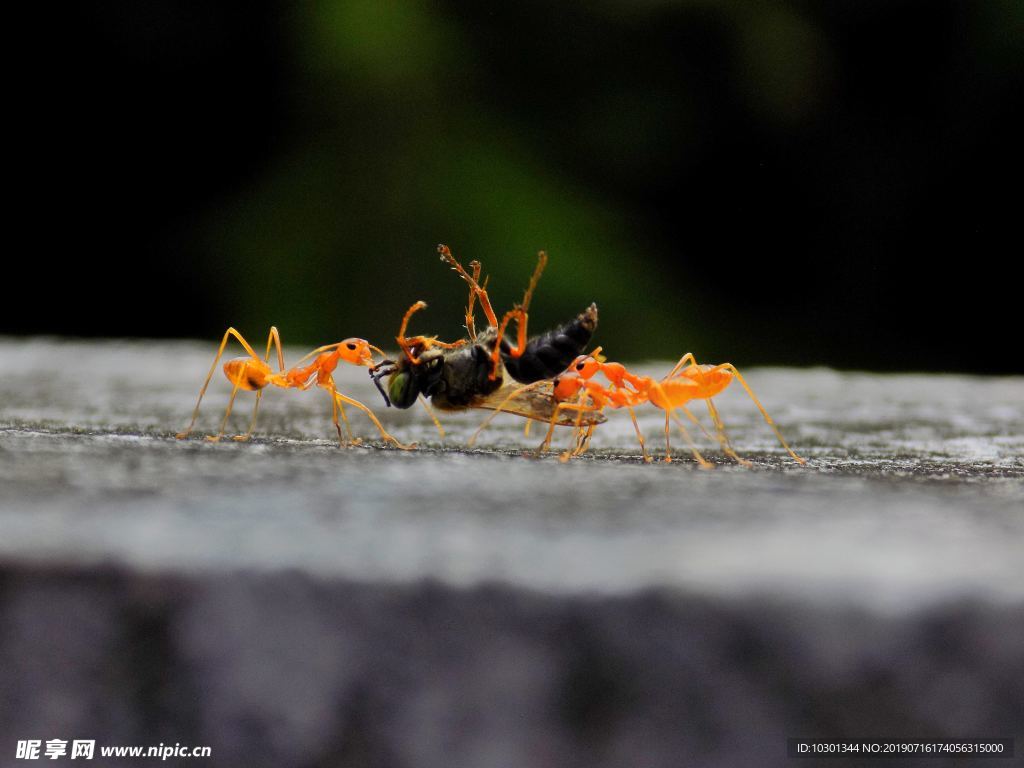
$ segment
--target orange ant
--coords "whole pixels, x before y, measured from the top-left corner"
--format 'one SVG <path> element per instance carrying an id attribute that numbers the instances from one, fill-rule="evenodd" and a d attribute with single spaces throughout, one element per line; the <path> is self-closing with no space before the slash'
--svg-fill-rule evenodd
<path id="1" fill-rule="evenodd" d="M 706 431 L 686 405 L 692 400 L 704 400 L 715 426 L 717 438 L 725 453 L 743 466 L 753 466 L 735 452 L 725 432 L 724 424 L 712 399 L 726 389 L 734 378 L 740 383 L 790 456 L 801 465 L 807 463 L 789 447 L 778 428 L 743 377 L 733 364 L 699 365 L 691 352 L 684 355 L 668 374 L 660 380 L 631 373 L 620 363 L 603 361 L 599 347 L 594 353 L 579 356 L 567 371 L 551 380 L 551 397 L 556 404 L 547 435 L 538 450 L 543 453 L 549 447 L 555 421 L 561 411 L 575 411 L 577 415 L 575 446 L 561 455 L 563 461 L 586 451 L 597 424 L 581 425 L 582 413 L 625 407 L 629 411 L 645 462 L 651 462 L 633 408 L 647 402 L 665 411 L 666 461 L 671 461 L 670 420 L 675 421 L 688 443 L 695 458 L 703 469 L 711 467 L 695 446 L 685 426 L 674 411 L 680 410 L 707 435 Z M 606 387 L 592 379 L 600 371 L 612 386 Z M 490 416 L 477 431 L 472 440 L 489 421 Z"/>
<path id="2" fill-rule="evenodd" d="M 248 441 L 254 432 L 263 389 L 269 385 L 285 388 L 307 390 L 314 384 L 327 390 L 332 395 L 332 418 L 338 434 L 339 445 L 359 445 L 361 440 L 353 437 L 344 408 L 346 403 L 363 411 L 379 430 L 383 439 L 404 450 L 414 447 L 400 442 L 388 433 L 370 409 L 362 403 L 339 392 L 332 374 L 341 360 L 353 365 L 373 367 L 372 350 L 384 356 L 380 349 L 359 338 L 351 338 L 332 344 L 321 346 L 301 358 L 295 366 L 286 371 L 279 332 L 276 327 L 271 327 L 267 342 L 266 355 L 262 360 L 252 347 L 233 326 L 226 331 L 209 372 L 202 386 L 189 426 L 175 436 L 182 440 L 190 434 L 195 424 L 203 397 L 228 342 L 233 336 L 250 356 L 228 360 L 222 368 L 233 388 L 218 434 L 206 437 L 209 441 L 218 442 L 224 434 L 238 389 L 257 392 L 250 426 L 247 432 L 231 438 L 237 441 Z M 274 372 L 269 363 L 272 348 L 276 348 L 279 371 Z M 339 413 L 344 423 L 348 442 L 343 441 Z M 309 365 L 301 364 L 315 357 Z"/>

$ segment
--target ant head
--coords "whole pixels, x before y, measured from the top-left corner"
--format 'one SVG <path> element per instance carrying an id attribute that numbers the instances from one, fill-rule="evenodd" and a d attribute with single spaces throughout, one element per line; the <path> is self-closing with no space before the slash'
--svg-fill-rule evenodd
<path id="1" fill-rule="evenodd" d="M 588 379 L 592 377 L 600 370 L 601 364 L 593 357 L 589 355 L 581 355 L 574 361 L 570 367 L 570 371 L 584 379 Z"/>
<path id="2" fill-rule="evenodd" d="M 373 361 L 371 350 L 381 351 L 369 344 L 366 340 L 358 338 L 348 338 L 339 343 L 337 347 L 338 352 L 341 358 L 347 362 L 356 365 L 362 365 L 373 366 Z"/>
<path id="3" fill-rule="evenodd" d="M 556 401 L 563 401 L 568 399 L 575 395 L 583 385 L 581 377 L 573 369 L 556 377 L 552 380 L 553 388 L 553 396 Z"/>

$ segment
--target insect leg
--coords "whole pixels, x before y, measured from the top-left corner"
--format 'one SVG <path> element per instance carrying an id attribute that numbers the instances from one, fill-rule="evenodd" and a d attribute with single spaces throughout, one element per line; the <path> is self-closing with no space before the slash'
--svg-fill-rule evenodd
<path id="1" fill-rule="evenodd" d="M 488 378 L 493 381 L 497 378 L 502 352 L 502 343 L 507 327 L 513 318 L 517 319 L 518 331 L 517 345 L 509 351 L 509 355 L 514 358 L 520 357 L 526 345 L 526 314 L 519 306 L 506 312 L 501 321 L 497 332 L 496 341 L 491 357 L 491 370 Z"/>
<path id="2" fill-rule="evenodd" d="M 338 435 L 339 447 L 346 445 L 354 446 L 360 444 L 361 440 L 353 437 L 343 404 L 339 396 L 332 376 L 326 383 L 321 385 L 330 392 L 332 399 L 332 420 Z M 344 424 L 347 437 L 347 442 L 343 441 L 341 426 L 339 422 L 339 411 Z"/>
<path id="3" fill-rule="evenodd" d="M 584 408 L 580 407 L 577 411 L 574 427 L 574 433 L 572 443 L 569 448 L 560 455 L 560 461 L 564 463 L 569 460 L 572 456 L 580 455 L 585 449 L 585 443 L 589 442 L 584 433 L 587 431 L 582 425 L 582 421 Z M 578 399 L 579 406 L 585 406 L 588 398 L 588 394 L 585 390 L 581 390 Z"/>
<path id="4" fill-rule="evenodd" d="M 697 362 L 694 357 L 693 353 L 686 353 L 676 364 L 670 372 L 664 378 L 666 379 L 671 378 L 678 373 L 682 368 L 688 364 L 691 365 L 697 365 Z"/>
<path id="5" fill-rule="evenodd" d="M 579 415 L 578 420 L 582 421 L 582 414 L 586 412 L 599 412 L 601 409 L 597 407 L 573 402 L 561 402 L 555 405 L 553 416 L 549 422 L 549 428 L 544 440 L 537 450 L 537 455 L 546 452 L 549 448 L 552 440 L 554 428 L 558 423 L 560 415 L 562 411 L 577 411 Z"/>
<path id="6" fill-rule="evenodd" d="M 411 317 L 414 313 L 427 307 L 426 301 L 416 301 L 407 311 L 403 317 L 396 340 L 403 352 L 414 366 L 419 363 L 419 359 L 413 355 L 411 350 L 413 345 L 409 343 L 405 336 L 409 321 Z"/>
<path id="7" fill-rule="evenodd" d="M 581 428 L 581 433 L 577 441 L 577 445 L 573 451 L 573 455 L 582 455 L 586 453 L 588 449 L 593 435 L 596 429 L 596 424 L 588 424 L 585 428 Z"/>
<path id="8" fill-rule="evenodd" d="M 660 401 L 671 407 L 665 408 L 665 427 L 666 451 L 665 462 L 671 462 L 670 445 L 670 417 L 675 420 L 690 448 L 694 456 L 702 468 L 711 468 L 713 465 L 706 461 L 697 448 L 685 426 L 675 413 L 675 407 L 670 405 L 670 401 L 659 383 L 655 382 L 652 387 L 658 392 Z"/>
<path id="9" fill-rule="evenodd" d="M 468 335 L 471 341 L 476 341 L 475 320 L 475 311 L 476 294 L 471 285 L 470 286 L 465 317 Z M 480 261 L 472 260 L 469 265 L 472 271 L 472 275 L 474 282 L 479 283 L 482 267 Z M 486 281 L 482 288 L 486 291 Z"/>
<path id="10" fill-rule="evenodd" d="M 690 410 L 686 405 L 679 405 L 678 408 L 684 412 L 684 413 L 691 422 L 698 427 L 703 435 L 710 440 L 717 439 L 717 437 L 713 437 L 704 426 Z"/>
<path id="11" fill-rule="evenodd" d="M 636 418 L 635 411 L 632 406 L 626 406 L 633 424 L 637 438 L 641 448 L 643 460 L 645 463 L 649 463 L 653 460 L 646 451 L 645 443 L 643 435 L 640 429 Z"/>
<path id="12" fill-rule="evenodd" d="M 236 329 L 229 327 L 224 335 L 209 372 L 200 390 L 190 423 L 185 430 L 176 434 L 177 439 L 183 439 L 191 433 L 198 415 L 202 399 L 217 367 L 219 361 L 229 340 L 233 335 L 253 358 L 258 358 L 257 354 Z"/>
<path id="13" fill-rule="evenodd" d="M 490 302 L 486 290 L 480 286 L 476 279 L 465 270 L 453 256 L 447 245 L 439 244 L 438 251 L 442 260 L 451 266 L 469 286 L 471 291 L 475 293 L 488 322 L 489 326 L 494 327 L 498 326 L 498 321 Z"/>
<path id="14" fill-rule="evenodd" d="M 702 456 L 697 448 L 684 424 L 674 410 L 666 412 L 666 432 L 668 428 L 667 420 L 670 415 L 682 433 L 699 465 L 703 469 L 712 469 L 713 465 Z M 665 461 L 669 461 L 668 456 Z"/>
<path id="15" fill-rule="evenodd" d="M 538 254 L 538 262 L 532 275 L 524 296 L 521 306 L 524 312 L 528 311 L 533 293 L 546 266 L 548 258 L 546 252 L 540 251 Z"/>
<path id="16" fill-rule="evenodd" d="M 497 336 L 497 341 L 492 356 L 492 368 L 490 376 L 492 381 L 496 377 L 501 355 L 501 345 L 507 326 L 515 318 L 517 325 L 517 337 L 516 344 L 507 354 L 513 358 L 521 357 L 527 346 L 528 311 L 532 296 L 547 263 L 547 254 L 542 250 L 538 255 L 538 261 L 527 288 L 522 302 L 504 315 L 501 322 Z"/>
<path id="17" fill-rule="evenodd" d="M 735 366 L 730 363 L 726 363 L 715 366 L 714 370 L 727 370 L 735 375 L 735 376 L 763 416 L 766 422 L 772 429 L 782 445 L 793 459 L 801 464 L 806 464 L 806 460 L 796 454 L 786 442 L 777 426 L 776 425 Z"/>
<path id="18" fill-rule="evenodd" d="M 552 440 L 555 425 L 558 419 L 560 409 L 563 404 L 561 403 L 557 403 L 554 409 L 549 423 L 548 430 L 541 444 L 537 447 L 536 455 L 539 455 L 547 451 Z"/>
<path id="19" fill-rule="evenodd" d="M 428 414 L 432 420 L 439 433 L 441 439 L 445 439 L 445 432 L 439 420 L 430 406 L 426 398 L 420 394 L 419 399 Z"/>
<path id="20" fill-rule="evenodd" d="M 357 400 L 346 396 L 335 390 L 333 394 L 335 398 L 342 402 L 349 404 L 363 411 L 379 430 L 383 439 L 393 444 L 398 448 L 405 450 L 410 450 L 415 448 L 415 444 L 404 444 L 399 441 L 388 433 L 370 409 Z"/>
<path id="21" fill-rule="evenodd" d="M 586 453 L 589 448 L 590 443 L 598 425 L 593 422 L 589 423 L 585 428 L 580 425 L 582 414 L 582 410 L 580 416 L 577 420 L 577 445 L 572 455 L 582 455 Z M 590 399 L 596 410 L 602 410 L 604 406 L 598 403 L 591 397 Z"/>
<path id="22" fill-rule="evenodd" d="M 276 326 L 272 326 L 268 336 L 265 358 L 265 362 L 269 362 L 272 347 L 276 345 L 280 373 L 285 371 L 283 354 L 279 332 Z M 263 390 L 256 390 L 256 394 L 251 423 L 247 432 L 243 434 L 233 436 L 232 440 L 239 441 L 248 441 L 254 432 L 257 421 L 258 412 L 261 401 Z"/>
<path id="23" fill-rule="evenodd" d="M 742 466 L 751 467 L 753 463 L 740 457 L 735 451 L 732 446 L 725 431 L 724 425 L 716 408 L 710 397 L 705 402 L 712 419 L 716 428 L 718 438 L 724 452 Z"/>
<path id="24" fill-rule="evenodd" d="M 235 398 L 240 387 L 239 383 L 235 381 L 229 400 L 219 431 L 215 436 L 207 436 L 207 440 L 211 442 L 218 442 L 223 435 L 232 409 Z"/>

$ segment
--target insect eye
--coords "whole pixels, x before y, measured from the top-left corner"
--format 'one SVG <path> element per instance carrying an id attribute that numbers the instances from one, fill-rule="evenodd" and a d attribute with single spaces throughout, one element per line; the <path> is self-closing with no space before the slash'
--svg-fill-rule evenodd
<path id="1" fill-rule="evenodd" d="M 398 408 L 408 408 L 413 404 L 420 393 L 417 385 L 412 375 L 407 371 L 398 371 L 390 377 L 388 384 L 388 395 L 393 405 Z"/>
<path id="2" fill-rule="evenodd" d="M 585 363 L 581 361 L 575 366 L 577 371 L 582 371 L 584 368 Z"/>
<path id="3" fill-rule="evenodd" d="M 346 345 L 349 350 L 355 350 L 356 348 L 356 344 L 350 342 L 346 344 Z"/>

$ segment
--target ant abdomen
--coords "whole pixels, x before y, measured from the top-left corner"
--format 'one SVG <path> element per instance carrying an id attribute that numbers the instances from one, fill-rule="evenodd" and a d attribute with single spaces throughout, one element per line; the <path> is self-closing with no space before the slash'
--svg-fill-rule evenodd
<path id="1" fill-rule="evenodd" d="M 258 359 L 247 357 L 242 357 L 227 361 L 223 367 L 225 375 L 231 383 L 241 389 L 252 391 L 263 389 L 269 382 L 272 372 L 269 365 Z"/>

